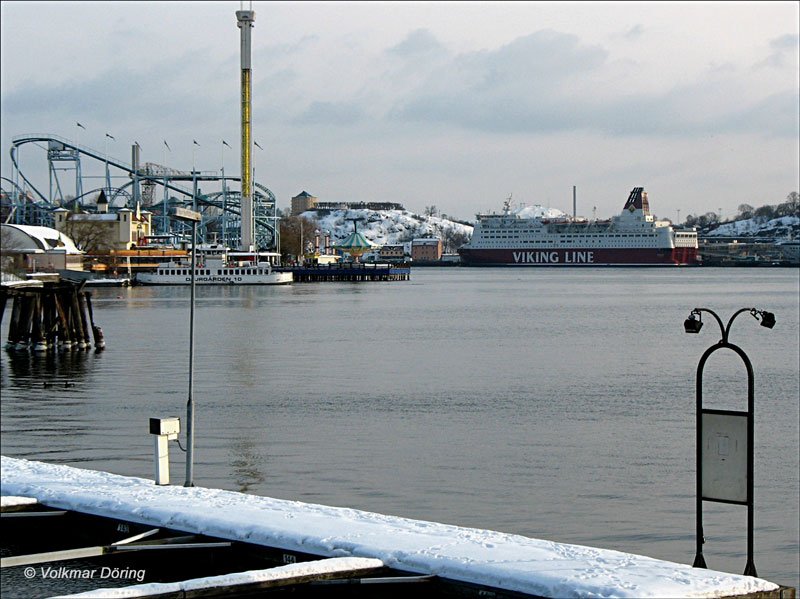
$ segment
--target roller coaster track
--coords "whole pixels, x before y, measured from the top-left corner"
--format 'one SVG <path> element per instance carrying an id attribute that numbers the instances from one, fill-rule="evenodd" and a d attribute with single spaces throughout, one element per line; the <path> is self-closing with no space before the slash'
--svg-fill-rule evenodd
<path id="1" fill-rule="evenodd" d="M 213 171 L 182 172 L 149 163 L 135 171 L 132 165 L 110 156 L 105 153 L 54 134 L 27 134 L 15 136 L 12 140 L 10 155 L 13 167 L 25 184 L 50 211 L 58 206 L 45 196 L 21 170 L 18 158 L 19 149 L 26 144 L 33 144 L 40 148 L 43 143 L 47 152 L 68 150 L 76 153 L 76 160 L 84 156 L 114 168 L 129 176 L 131 180 L 120 187 L 109 189 L 105 187 L 87 191 L 73 201 L 77 201 L 105 189 L 110 194 L 109 203 L 121 196 L 126 198 L 126 205 L 130 208 L 136 208 L 131 204 L 133 196 L 127 189 L 133 187 L 135 178 L 142 185 L 149 183 L 159 185 L 188 199 L 169 198 L 164 202 L 153 202 L 152 206 L 165 205 L 166 210 L 176 205 L 185 206 L 192 204 L 203 214 L 202 232 L 221 219 L 230 229 L 230 222 L 238 223 L 241 215 L 241 193 L 237 191 L 216 192 L 194 196 L 193 190 L 175 183 L 188 181 L 193 184 L 204 181 L 225 182 L 241 182 L 241 176 L 223 176 Z M 277 234 L 274 213 L 276 205 L 274 193 L 262 184 L 255 183 L 254 203 L 257 244 L 263 248 L 277 245 Z M 24 191 L 16 183 L 5 177 L 1 177 L 12 185 L 18 194 Z M 171 223 L 169 228 L 184 229 L 177 223 Z"/>

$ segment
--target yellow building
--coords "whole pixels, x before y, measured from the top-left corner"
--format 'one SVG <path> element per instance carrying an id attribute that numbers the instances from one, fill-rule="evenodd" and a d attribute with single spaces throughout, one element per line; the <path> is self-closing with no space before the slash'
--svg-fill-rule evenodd
<path id="1" fill-rule="evenodd" d="M 55 229 L 69 236 L 83 250 L 91 253 L 106 252 L 113 250 L 128 250 L 137 247 L 145 242 L 145 238 L 151 234 L 152 216 L 150 212 L 123 208 L 114 213 L 109 213 L 102 209 L 100 213 L 74 213 L 62 208 L 54 210 Z"/>

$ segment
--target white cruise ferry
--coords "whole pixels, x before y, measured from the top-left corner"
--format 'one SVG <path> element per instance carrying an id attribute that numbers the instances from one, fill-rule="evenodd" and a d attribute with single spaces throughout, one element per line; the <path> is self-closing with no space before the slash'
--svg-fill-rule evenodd
<path id="1" fill-rule="evenodd" d="M 634 266 L 667 265 L 693 265 L 698 263 L 698 239 L 696 229 L 677 229 L 668 221 L 657 221 L 650 213 L 647 195 L 643 187 L 636 187 L 630 194 L 620 215 L 604 221 L 589 220 L 564 216 L 552 219 L 539 217 L 523 218 L 511 212 L 510 199 L 506 201 L 502 214 L 478 214 L 471 240 L 458 250 L 463 262 L 468 265 L 575 266 L 629 265 Z"/>

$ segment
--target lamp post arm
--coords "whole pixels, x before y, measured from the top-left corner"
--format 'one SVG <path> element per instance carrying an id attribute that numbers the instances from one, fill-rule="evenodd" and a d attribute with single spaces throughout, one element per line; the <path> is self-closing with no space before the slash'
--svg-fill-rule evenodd
<path id="1" fill-rule="evenodd" d="M 733 314 L 730 318 L 725 331 L 725 336 L 724 338 L 727 342 L 727 338 L 731 328 L 733 322 L 736 317 L 742 313 L 747 312 L 752 313 L 750 314 L 755 314 L 756 310 L 755 308 L 742 308 Z"/>
<path id="2" fill-rule="evenodd" d="M 710 314 L 714 317 L 718 324 L 722 335 L 722 342 L 727 342 L 727 332 L 719 316 L 713 311 L 709 309 L 705 308 L 696 308 L 691 312 L 699 314 L 701 312 L 706 312 Z M 733 319 L 731 317 L 731 322 Z M 730 327 L 730 321 L 729 324 Z"/>

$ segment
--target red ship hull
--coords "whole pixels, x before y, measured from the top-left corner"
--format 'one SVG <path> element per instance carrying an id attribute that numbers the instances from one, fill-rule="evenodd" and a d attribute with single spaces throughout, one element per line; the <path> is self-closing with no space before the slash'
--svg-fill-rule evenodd
<path id="1" fill-rule="evenodd" d="M 473 266 L 673 266 L 698 264 L 697 255 L 697 248 L 643 248 L 543 249 L 504 249 L 494 248 L 480 249 L 460 248 L 459 253 L 463 263 Z"/>

